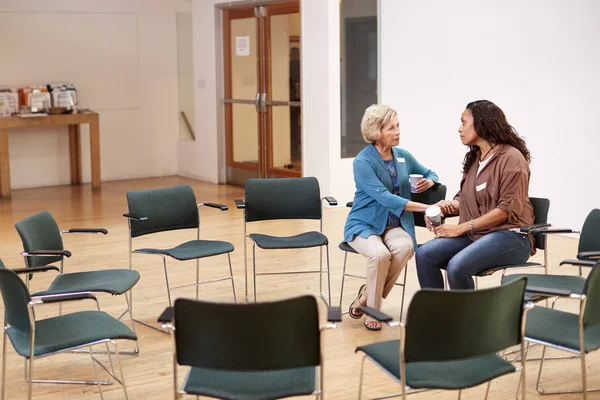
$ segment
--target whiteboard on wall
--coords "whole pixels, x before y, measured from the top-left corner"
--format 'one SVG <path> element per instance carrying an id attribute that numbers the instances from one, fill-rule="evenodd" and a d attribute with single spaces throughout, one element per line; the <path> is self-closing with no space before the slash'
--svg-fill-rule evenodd
<path id="1" fill-rule="evenodd" d="M 136 13 L 48 13 L 0 12 L 0 85 L 16 87 L 46 84 L 52 82 L 72 82 L 78 91 L 79 105 L 96 111 L 111 110 L 134 109 L 138 107 L 139 97 L 138 60 L 138 30 Z"/>

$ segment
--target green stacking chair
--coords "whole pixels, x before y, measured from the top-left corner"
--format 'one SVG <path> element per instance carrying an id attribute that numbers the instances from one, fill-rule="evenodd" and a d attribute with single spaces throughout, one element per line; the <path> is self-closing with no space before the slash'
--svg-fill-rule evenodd
<path id="1" fill-rule="evenodd" d="M 124 377 L 119 358 L 119 352 L 115 340 L 122 339 L 137 341 L 137 335 L 120 321 L 101 311 L 83 311 L 40 320 L 36 320 L 34 307 L 59 302 L 89 299 L 96 300 L 92 292 L 71 293 L 31 296 L 23 281 L 13 272 L 7 269 L 0 259 L 0 289 L 5 307 L 2 364 L 2 399 L 6 398 L 6 380 L 7 338 L 9 339 L 16 352 L 25 359 L 25 378 L 28 383 L 28 399 L 32 399 L 32 384 L 40 382 L 49 383 L 73 383 L 84 384 L 97 383 L 102 398 L 102 384 L 112 384 L 115 380 L 123 386 L 125 399 L 128 398 Z M 38 380 L 33 378 L 35 359 L 62 352 L 88 347 L 97 381 Z M 105 343 L 111 368 L 107 368 L 95 358 L 92 346 Z M 113 344 L 119 370 L 119 377 L 114 371 L 111 354 L 108 350 L 108 342 Z M 100 381 L 96 365 L 97 362 L 111 377 L 111 381 Z"/>
<path id="2" fill-rule="evenodd" d="M 194 286 L 196 287 L 196 298 L 199 298 L 199 285 L 227 280 L 231 281 L 234 302 L 236 297 L 230 253 L 234 251 L 234 246 L 228 241 L 200 240 L 200 214 L 199 210 L 201 206 L 215 208 L 225 211 L 229 209 L 226 205 L 213 203 L 197 203 L 193 190 L 188 184 L 170 187 L 147 190 L 131 191 L 127 193 L 128 213 L 123 215 L 129 220 L 129 266 L 133 269 L 133 261 L 132 257 L 134 253 L 160 256 L 162 258 L 167 290 L 168 304 L 172 307 L 171 290 Z M 196 239 L 185 242 L 175 247 L 166 249 L 148 248 L 133 249 L 133 239 L 155 233 L 195 228 L 196 232 Z M 192 284 L 170 287 L 167 266 L 167 257 L 180 261 L 196 260 L 196 281 Z M 199 264 L 199 259 L 226 254 L 229 262 L 229 275 L 225 277 L 211 280 L 200 281 Z M 135 321 L 154 329 L 161 329 L 142 321 Z"/>
<path id="3" fill-rule="evenodd" d="M 328 324 L 320 329 L 317 300 L 314 296 L 305 296 L 264 303 L 238 304 L 220 304 L 180 298 L 175 301 L 174 309 L 167 309 L 158 320 L 173 331 L 174 349 L 173 360 L 174 400 L 183 394 L 225 399 L 248 400 L 264 400 L 314 394 L 323 399 L 323 361 L 321 349 L 321 334 L 324 329 L 335 327 L 335 323 L 341 321 L 340 308 L 329 308 L 328 313 Z M 190 367 L 181 390 L 177 373 L 178 365 Z"/>
<path id="4" fill-rule="evenodd" d="M 237 208 L 244 209 L 244 241 L 245 269 L 247 277 L 247 252 L 246 237 L 253 241 L 252 256 L 254 296 L 256 302 L 257 290 L 256 277 L 262 275 L 278 275 L 308 273 L 319 274 L 320 296 L 327 305 L 331 305 L 331 293 L 328 243 L 328 239 L 322 232 L 323 228 L 322 211 L 322 200 L 326 200 L 331 205 L 337 205 L 337 201 L 332 197 L 328 196 L 321 198 L 318 180 L 312 176 L 301 178 L 253 179 L 247 179 L 245 187 L 245 201 L 235 200 Z M 265 250 L 312 248 L 318 247 L 320 256 L 319 270 L 306 270 L 271 272 L 256 272 L 256 246 Z M 247 223 L 270 220 L 286 220 L 289 219 L 319 220 L 319 231 L 310 231 L 288 237 L 277 236 L 255 233 L 248 234 Z M 328 300 L 323 294 L 322 273 L 327 273 L 328 293 Z M 323 271 L 322 252 L 323 245 L 326 251 L 327 271 Z M 246 302 L 248 299 L 248 287 L 246 278 Z"/>
<path id="5" fill-rule="evenodd" d="M 530 201 L 533 207 L 534 213 L 534 225 L 520 228 L 524 234 L 530 230 L 534 230 L 535 245 L 536 249 L 543 252 L 543 263 L 533 262 L 527 262 L 522 264 L 512 265 L 505 265 L 492 268 L 480 272 L 476 275 L 479 277 L 489 276 L 498 271 L 502 271 L 503 277 L 508 269 L 517 268 L 522 268 L 543 267 L 546 275 L 548 272 L 548 254 L 546 250 L 547 244 L 547 234 L 552 233 L 566 233 L 571 231 L 562 229 L 558 230 L 549 228 L 548 217 L 550 202 L 548 198 L 541 198 L 529 197 Z M 475 282 L 477 286 L 477 278 Z"/>
<path id="6" fill-rule="evenodd" d="M 600 209 L 594 209 L 588 215 L 581 230 L 578 247 L 578 252 L 576 259 L 564 260 L 558 265 L 573 265 L 579 267 L 579 276 L 567 275 L 549 275 L 521 274 L 507 275 L 502 277 L 502 285 L 524 276 L 528 278 L 528 293 L 531 286 L 564 290 L 579 295 L 583 294 L 586 279 L 582 277 L 582 267 L 593 267 L 600 256 Z M 531 292 L 532 296 L 539 299 L 545 297 L 540 293 Z"/>
<path id="7" fill-rule="evenodd" d="M 429 190 L 421 193 L 411 193 L 411 201 L 413 201 L 425 204 L 435 204 L 446 198 L 447 188 L 445 185 L 437 184 Z M 346 272 L 348 253 L 360 254 L 346 242 L 340 242 L 339 247 L 344 253 L 344 261 L 342 279 L 341 283 L 340 302 L 339 306 L 342 307 L 343 296 L 345 280 L 346 277 L 351 277 L 365 280 L 367 278 L 363 275 L 357 275 Z M 397 282 L 394 284 L 403 288 L 401 304 L 400 316 L 402 316 L 403 312 L 407 274 L 408 268 L 404 268 L 403 275 L 403 280 L 401 284 Z M 425 218 L 424 213 L 418 213 L 414 212 L 413 214 L 415 227 L 426 227 Z M 349 202 L 345 205 L 352 208 L 353 202 Z M 347 310 L 344 314 L 348 314 Z"/>
<path id="8" fill-rule="evenodd" d="M 491 275 L 498 271 L 502 271 L 502 278 L 504 278 L 507 271 L 519 268 L 544 268 L 544 274 L 547 275 L 549 266 L 547 246 L 547 236 L 551 234 L 572 233 L 572 229 L 555 228 L 551 228 L 548 222 L 548 215 L 550 203 L 549 199 L 545 198 L 539 198 L 531 197 L 529 198 L 534 210 L 534 224 L 529 226 L 521 227 L 520 230 L 524 235 L 531 231 L 534 238 L 535 248 L 539 251 L 543 251 L 543 263 L 540 263 L 531 261 L 520 264 L 498 266 L 490 269 L 479 272 L 475 277 L 475 288 L 478 288 L 478 277 L 483 277 Z"/>
<path id="9" fill-rule="evenodd" d="M 591 352 L 600 349 L 600 262 L 597 262 L 587 277 L 581 294 L 567 291 L 559 295 L 579 300 L 579 313 L 575 314 L 546 307 L 536 306 L 529 312 L 525 332 L 525 339 L 529 342 L 544 345 L 536 384 L 536 390 L 542 394 L 583 393 L 583 400 L 588 399 L 588 393 L 599 389 L 588 389 L 587 380 L 586 355 Z M 540 389 L 540 381 L 545 357 L 546 347 L 558 349 L 580 357 L 581 367 L 582 391 L 560 391 L 550 392 Z M 556 289 L 550 287 L 546 292 L 544 288 L 533 288 L 534 292 L 550 295 L 556 294 Z"/>
<path id="10" fill-rule="evenodd" d="M 524 296 L 526 281 L 524 277 L 508 285 L 482 290 L 422 290 L 416 293 L 409 306 L 406 323 L 392 322 L 392 318 L 381 312 L 369 307 L 361 307 L 362 311 L 380 321 L 392 326 L 400 326 L 400 339 L 359 346 L 356 350 L 364 353 L 361 368 L 359 399 L 362 395 L 363 372 L 365 359 L 371 360 L 400 384 L 402 398 L 406 399 L 407 394 L 432 389 L 458 390 L 459 400 L 462 390 L 488 382 L 486 399 L 492 379 L 517 371 L 515 366 L 496 354 L 514 345 L 520 345 L 521 351 L 525 351 L 523 336 L 525 327 Z M 525 387 L 526 377 L 524 356 L 521 361 L 521 389 L 524 400 L 526 395 Z"/>
<path id="11" fill-rule="evenodd" d="M 60 272 L 46 290 L 35 292 L 33 296 L 42 296 L 80 292 L 99 292 L 114 295 L 123 295 L 128 306 L 119 319 L 128 314 L 131 320 L 134 333 L 133 316 L 128 295 L 127 294 L 139 280 L 140 276 L 138 272 L 130 269 L 110 269 L 80 272 L 64 273 L 64 259 L 71 256 L 71 252 L 65 250 L 62 236 L 66 234 L 82 233 L 95 234 L 100 233 L 106 235 L 108 231 L 102 228 L 75 228 L 67 230 L 60 230 L 55 220 L 49 212 L 43 211 L 18 222 L 15 226 L 22 241 L 24 250 L 21 254 L 24 256 L 26 268 L 12 271 L 25 276 L 26 285 L 29 290 L 30 279 L 34 274 L 53 270 Z M 138 342 L 133 351 L 125 351 L 121 354 L 131 354 L 135 355 L 139 353 Z M 59 262 L 59 267 L 51 265 Z"/>

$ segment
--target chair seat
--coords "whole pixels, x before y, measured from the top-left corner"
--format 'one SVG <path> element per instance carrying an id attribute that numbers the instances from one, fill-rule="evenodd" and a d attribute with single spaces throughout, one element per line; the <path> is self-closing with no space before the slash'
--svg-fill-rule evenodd
<path id="1" fill-rule="evenodd" d="M 34 347 L 34 358 L 44 355 L 64 350 L 78 347 L 105 339 L 120 339 L 137 340 L 135 333 L 120 321 L 101 311 L 83 311 L 36 321 L 36 327 Z M 10 327 L 7 332 L 16 351 L 19 355 L 28 358 L 30 353 L 28 336 L 29 332 L 25 333 Z"/>
<path id="2" fill-rule="evenodd" d="M 103 292 L 118 295 L 122 294 L 128 291 L 139 281 L 140 277 L 139 273 L 135 270 L 123 269 L 105 269 L 107 270 L 85 272 L 69 273 L 58 275 L 47 290 L 42 291 L 32 294 L 32 296 L 37 296 L 87 291 L 94 292 Z"/>
<path id="3" fill-rule="evenodd" d="M 236 372 L 215 370 L 200 368 L 191 368 L 182 390 L 189 394 L 209 396 L 222 399 L 249 400 L 263 400 L 310 394 L 315 392 L 316 367 L 305 367 L 301 368 L 272 371 L 246 372 Z"/>
<path id="4" fill-rule="evenodd" d="M 298 235 L 287 237 L 282 237 L 259 234 L 250 234 L 249 236 L 261 249 L 281 249 L 304 248 L 316 247 L 326 245 L 328 241 L 327 237 L 321 233 L 316 231 L 312 231 L 310 232 L 306 232 Z"/>
<path id="5" fill-rule="evenodd" d="M 164 254 L 181 261 L 196 259 L 233 252 L 235 247 L 231 243 L 223 241 L 201 240 L 192 240 L 170 249 L 165 249 L 143 248 L 135 251 L 153 254 Z"/>
<path id="6" fill-rule="evenodd" d="M 527 277 L 527 286 L 534 286 L 555 289 L 565 289 L 577 294 L 582 294 L 585 286 L 585 278 L 577 276 L 554 275 L 536 274 L 516 274 L 512 275 L 505 275 L 500 282 L 504 285 L 512 282 L 522 277 Z"/>
<path id="7" fill-rule="evenodd" d="M 342 242 L 339 244 L 339 248 L 343 251 L 354 253 L 358 254 L 359 253 L 346 242 Z"/>
<path id="8" fill-rule="evenodd" d="M 482 277 L 491 275 L 497 271 L 513 268 L 523 268 L 542 267 L 543 265 L 539 263 L 533 262 L 525 262 L 527 263 L 512 265 L 505 265 L 488 269 L 476 274 L 476 276 L 480 276 Z"/>
<path id="9" fill-rule="evenodd" d="M 491 353 L 491 355 L 454 361 L 410 362 L 406 364 L 406 384 L 412 388 L 433 388 L 454 390 L 473 387 L 495 378 L 516 371 L 515 367 L 509 362 Z M 382 368 L 395 377 L 400 381 L 399 360 L 399 339 L 357 347 L 356 351 L 362 351 Z"/>
<path id="10" fill-rule="evenodd" d="M 536 306 L 527 313 L 525 336 L 527 340 L 533 340 L 550 343 L 576 352 L 580 352 L 579 329 L 579 315 L 544 307 Z M 600 323 L 585 329 L 585 349 L 586 353 L 600 348 Z"/>

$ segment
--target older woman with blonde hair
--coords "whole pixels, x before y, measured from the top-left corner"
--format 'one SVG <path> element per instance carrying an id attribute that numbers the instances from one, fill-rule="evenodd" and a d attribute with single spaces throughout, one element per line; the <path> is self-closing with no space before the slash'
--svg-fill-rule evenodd
<path id="1" fill-rule="evenodd" d="M 361 125 L 363 137 L 368 144 L 357 156 L 352 164 L 356 189 L 353 205 L 347 219 L 344 231 L 344 240 L 359 253 L 367 258 L 367 283 L 360 288 L 357 298 L 350 306 L 349 314 L 352 318 L 359 319 L 364 315 L 355 308 L 366 305 L 381 310 L 382 299 L 387 297 L 403 269 L 415 252 L 416 245 L 413 212 L 424 212 L 429 205 L 410 201 L 410 191 L 409 174 L 419 174 L 423 176 L 415 186 L 416 192 L 424 192 L 438 183 L 438 178 L 436 174 L 419 163 L 407 150 L 399 148 L 400 132 L 397 111 L 385 105 L 372 105 L 366 109 Z M 381 323 L 366 317 L 364 326 L 370 330 L 381 330 Z"/>

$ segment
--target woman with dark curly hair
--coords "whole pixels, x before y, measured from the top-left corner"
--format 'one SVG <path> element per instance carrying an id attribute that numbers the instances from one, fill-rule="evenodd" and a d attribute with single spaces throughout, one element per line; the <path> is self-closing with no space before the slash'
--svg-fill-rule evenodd
<path id="1" fill-rule="evenodd" d="M 533 246 L 528 237 L 512 229 L 533 224 L 534 220 L 533 208 L 529 200 L 528 193 L 530 175 L 529 164 L 531 158 L 525 142 L 508 122 L 503 111 L 491 101 L 480 100 L 469 103 L 461 116 L 461 124 L 458 129 L 462 143 L 470 148 L 463 161 L 463 175 L 459 191 L 452 201 L 442 201 L 438 204 L 445 215 L 459 213 L 459 224 L 443 224 L 436 227 L 428 226 L 436 237 L 419 248 L 416 254 L 416 263 L 419 281 L 422 288 L 444 288 L 441 269 L 446 269 L 450 289 L 474 289 L 472 276 L 482 271 L 498 266 L 525 263 L 531 254 Z"/>

